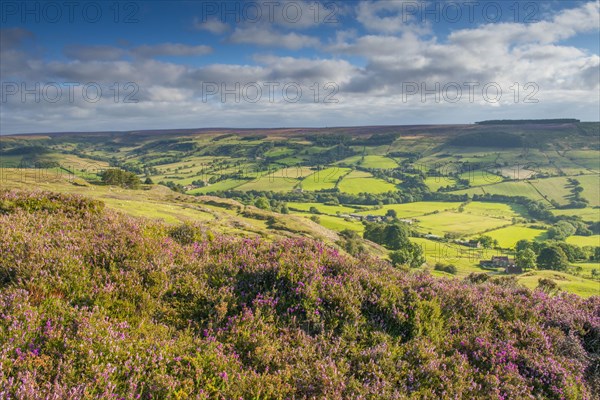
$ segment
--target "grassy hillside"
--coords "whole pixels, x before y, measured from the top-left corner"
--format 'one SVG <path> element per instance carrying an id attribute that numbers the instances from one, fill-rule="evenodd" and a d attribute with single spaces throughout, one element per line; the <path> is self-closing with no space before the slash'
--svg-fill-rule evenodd
<path id="1" fill-rule="evenodd" d="M 465 280 L 439 278 L 395 268 L 370 257 L 352 258 L 315 240 L 292 238 L 271 241 L 236 237 L 214 231 L 215 223 L 165 225 L 148 219 L 132 218 L 105 208 L 102 203 L 71 195 L 11 191 L 0 193 L 0 315 L 0 383 L 2 398 L 162 398 L 166 399 L 261 398 L 400 398 L 421 399 L 460 398 L 538 398 L 591 399 L 600 395 L 598 340 L 600 336 L 600 297 L 584 298 L 522 288 L 511 279 L 473 275 Z"/>
<path id="2" fill-rule="evenodd" d="M 0 183 L 6 188 L 29 188 L 33 186 L 66 193 L 77 193 L 103 200 L 108 207 L 136 216 L 158 219 L 171 224 L 187 221 L 210 223 L 221 232 L 244 237 L 261 237 L 271 240 L 284 237 L 309 237 L 351 251 L 359 251 L 363 245 L 370 254 L 388 259 L 390 250 L 358 238 L 356 243 L 348 243 L 339 233 L 349 229 L 363 235 L 365 220 L 387 222 L 394 217 L 410 224 L 413 236 L 438 235 L 441 243 L 456 249 L 455 240 L 477 239 L 483 235 L 497 241 L 496 251 L 514 257 L 514 244 L 524 239 L 539 243 L 549 241 L 557 223 L 567 221 L 575 228 L 558 242 L 588 247 L 586 255 L 570 261 L 569 276 L 594 286 L 591 270 L 600 270 L 600 263 L 590 256 L 598 244 L 600 209 L 600 123 L 553 122 L 546 124 L 492 124 L 460 125 L 266 129 L 210 129 L 3 136 L 0 145 Z M 153 182 L 136 191 L 99 185 L 100 172 L 108 168 L 125 169 Z M 457 276 L 486 271 L 477 265 L 487 254 L 456 258 Z M 436 261 L 454 262 L 440 249 L 436 258 L 430 254 L 425 267 L 431 270 Z M 594 267 L 584 276 L 577 273 L 575 264 L 592 263 Z M 588 295 L 576 285 L 562 285 L 558 285 L 579 294 Z"/>

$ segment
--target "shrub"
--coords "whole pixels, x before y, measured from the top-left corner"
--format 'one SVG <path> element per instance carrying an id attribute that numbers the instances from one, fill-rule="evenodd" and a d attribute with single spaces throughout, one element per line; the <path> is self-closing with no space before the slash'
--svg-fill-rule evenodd
<path id="1" fill-rule="evenodd" d="M 471 282 L 436 278 L 424 273 L 408 273 L 369 257 L 353 258 L 313 240 L 293 238 L 270 241 L 212 234 L 189 243 L 194 229 L 170 226 L 93 208 L 71 212 L 82 199 L 66 195 L 52 207 L 17 207 L 0 215 L 0 361 L 0 398 L 198 398 L 202 399 L 275 398 L 403 398 L 426 399 L 455 398 L 534 398 L 579 399 L 598 398 L 598 350 L 600 298 L 584 299 L 561 292 L 554 296 L 513 285 Z M 0 201 L 16 204 L 53 204 L 57 198 L 47 193 L 0 192 Z"/>
<path id="2" fill-rule="evenodd" d="M 457 273 L 457 269 L 455 265 L 451 264 L 446 264 L 438 262 L 434 265 L 434 269 L 440 271 L 446 272 L 451 274 L 455 274 Z"/>

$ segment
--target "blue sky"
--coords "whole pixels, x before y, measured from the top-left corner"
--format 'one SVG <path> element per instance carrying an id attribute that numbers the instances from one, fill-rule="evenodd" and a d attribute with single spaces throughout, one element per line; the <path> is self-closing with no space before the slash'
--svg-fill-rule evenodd
<path id="1" fill-rule="evenodd" d="M 483 119 L 569 117 L 599 121 L 600 60 L 599 39 L 600 12 L 596 1 L 547 1 L 529 2 L 495 1 L 365 1 L 325 2 L 281 0 L 277 1 L 172 1 L 72 2 L 3 2 L 0 8 L 1 40 L 0 68 L 2 85 L 0 128 L 1 134 L 58 131 L 212 127 L 260 127 L 459 123 L 467 123 Z M 82 89 L 103 91 L 92 100 Z M 69 85 L 74 88 L 72 100 L 67 96 Z"/>

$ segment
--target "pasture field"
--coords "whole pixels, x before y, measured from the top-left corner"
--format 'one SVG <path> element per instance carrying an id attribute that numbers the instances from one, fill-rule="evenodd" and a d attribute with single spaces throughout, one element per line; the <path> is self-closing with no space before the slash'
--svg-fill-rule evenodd
<path id="1" fill-rule="evenodd" d="M 489 236 L 497 240 L 500 247 L 506 249 L 513 249 L 515 245 L 519 240 L 524 239 L 532 241 L 533 240 L 541 241 L 547 239 L 546 232 L 545 230 L 534 229 L 525 226 L 513 225 L 510 226 L 486 232 L 485 235 Z"/>
<path id="2" fill-rule="evenodd" d="M 596 173 L 600 173 L 600 160 L 598 156 L 598 152 L 591 150 L 570 150 L 566 152 L 565 157 L 569 159 L 573 163 L 588 170 Z"/>
<path id="3" fill-rule="evenodd" d="M 584 190 L 581 195 L 589 201 L 589 205 L 593 207 L 600 207 L 600 175 L 596 174 L 592 175 L 577 176 L 575 177 L 580 183 Z"/>
<path id="4" fill-rule="evenodd" d="M 340 177 L 341 177 L 347 174 L 351 171 L 349 168 L 335 167 L 331 167 L 313 173 L 307 176 L 302 180 L 301 185 L 303 190 L 312 191 L 327 189 L 331 189 L 335 187 Z"/>
<path id="5" fill-rule="evenodd" d="M 316 171 L 310 167 L 302 166 L 286 166 L 286 167 L 273 171 L 271 175 L 276 178 L 284 178 L 288 179 L 293 180 L 297 179 L 298 180 L 314 173 Z"/>
<path id="6" fill-rule="evenodd" d="M 296 210 L 304 212 L 309 212 L 310 208 L 313 207 L 317 208 L 319 212 L 324 214 L 335 215 L 338 213 L 342 214 L 346 214 L 355 213 L 356 209 L 341 205 L 329 205 L 321 203 L 306 203 L 290 202 L 286 204 L 290 210 Z"/>
<path id="7" fill-rule="evenodd" d="M 392 169 L 398 167 L 398 163 L 393 159 L 385 156 L 377 155 L 366 155 L 360 164 L 363 168 L 378 169 Z"/>
<path id="8" fill-rule="evenodd" d="M 595 246 L 600 247 L 600 235 L 582 236 L 581 236 L 574 235 L 569 237 L 565 240 L 567 243 L 577 245 L 581 247 L 586 246 Z"/>
<path id="9" fill-rule="evenodd" d="M 509 182 L 503 182 L 495 184 L 471 188 L 452 192 L 458 194 L 467 194 L 471 196 L 475 194 L 482 195 L 487 193 L 492 194 L 496 194 L 508 196 L 521 196 L 533 199 L 534 200 L 545 200 L 536 190 L 532 185 L 525 181 L 511 181 Z"/>
<path id="10" fill-rule="evenodd" d="M 540 278 L 545 278 L 555 281 L 560 289 L 584 297 L 596 296 L 600 295 L 600 282 L 586 279 L 562 272 L 547 270 L 534 270 L 517 276 L 517 281 L 521 284 L 531 289 L 537 288 Z"/>
<path id="11" fill-rule="evenodd" d="M 365 193 L 366 192 L 375 194 L 384 193 L 397 190 L 396 185 L 387 182 L 381 179 L 374 178 L 371 174 L 361 171 L 353 171 L 345 176 L 338 185 L 339 190 L 342 192 L 353 194 Z"/>
<path id="12" fill-rule="evenodd" d="M 550 211 L 557 216 L 576 216 L 581 217 L 582 221 L 592 222 L 596 222 L 600 221 L 600 209 L 587 207 L 583 209 L 554 209 Z"/>
<path id="13" fill-rule="evenodd" d="M 159 219 L 170 224 L 175 224 L 185 222 L 196 222 L 201 221 L 208 222 L 216 220 L 212 214 L 196 210 L 196 209 L 175 204 L 168 204 L 143 201 L 104 197 L 102 200 L 110 207 L 121 211 L 133 216 L 154 219 Z"/>
<path id="14" fill-rule="evenodd" d="M 581 263 L 576 263 L 572 265 L 575 267 L 581 268 L 581 272 L 580 275 L 586 278 L 591 279 L 592 277 L 592 272 L 595 268 L 600 274 L 600 262 L 585 262 Z"/>
<path id="15" fill-rule="evenodd" d="M 487 202 L 468 202 L 464 207 L 464 212 L 471 214 L 493 217 L 511 219 L 515 217 L 522 217 L 526 215 L 526 210 L 523 206 L 516 204 L 495 203 Z"/>
<path id="16" fill-rule="evenodd" d="M 346 229 L 352 230 L 361 233 L 364 231 L 364 226 L 361 222 L 353 220 L 346 220 L 342 218 L 334 216 L 328 215 L 318 215 L 319 221 L 318 223 L 324 227 L 330 229 L 334 231 L 340 232 Z M 311 217 L 305 213 L 292 213 L 292 215 L 297 215 L 308 219 Z"/>
<path id="17" fill-rule="evenodd" d="M 436 212 L 458 209 L 461 203 L 457 202 L 416 202 L 412 203 L 384 205 L 381 208 L 357 212 L 361 215 L 367 215 L 384 216 L 389 209 L 396 211 L 398 218 L 410 218 Z"/>
<path id="18" fill-rule="evenodd" d="M 286 156 L 292 155 L 296 152 L 294 150 L 286 147 L 276 147 L 264 153 L 265 157 L 273 157 L 271 158 Z"/>
<path id="19" fill-rule="evenodd" d="M 479 170 L 472 170 L 464 172 L 459 175 L 460 179 L 464 179 L 469 181 L 469 185 L 472 187 L 487 185 L 498 183 L 502 182 L 504 178 L 492 172 L 485 170 L 477 169 Z"/>
<path id="20" fill-rule="evenodd" d="M 570 190 L 572 186 L 568 182 L 566 177 L 554 177 L 556 178 L 537 179 L 533 179 L 529 181 L 537 190 L 543 194 L 545 198 L 556 201 L 559 204 L 564 205 L 569 203 L 569 198 L 572 194 Z"/>
<path id="21" fill-rule="evenodd" d="M 430 191 L 435 192 L 440 188 L 454 185 L 457 181 L 453 178 L 444 176 L 438 177 L 433 177 L 429 176 L 424 180 L 425 186 L 426 184 Z"/>
<path id="22" fill-rule="evenodd" d="M 422 232 L 434 234 L 443 236 L 446 233 L 455 233 L 461 235 L 473 235 L 504 226 L 512 222 L 502 219 L 470 214 L 445 211 L 438 213 L 417 217 L 417 225 Z"/>
<path id="23" fill-rule="evenodd" d="M 248 182 L 247 180 L 227 179 L 201 188 L 197 188 L 189 191 L 186 193 L 193 194 L 203 194 L 213 192 L 230 190 L 242 185 Z"/>
<path id="24" fill-rule="evenodd" d="M 252 180 L 247 183 L 241 185 L 235 188 L 236 190 L 249 191 L 251 190 L 262 191 L 287 192 L 293 190 L 300 182 L 300 180 L 294 180 L 286 178 L 278 178 L 270 176 L 264 176 L 257 179 Z"/>
<path id="25" fill-rule="evenodd" d="M 433 269 L 434 265 L 438 262 L 455 265 L 457 268 L 457 274 L 455 275 L 441 272 L 445 276 L 453 276 L 464 277 L 471 273 L 475 273 L 490 272 L 490 270 L 485 270 L 479 267 L 479 259 L 489 258 L 493 255 L 497 255 L 497 251 L 480 249 L 472 249 L 452 243 L 437 242 L 423 238 L 417 238 L 411 237 L 411 242 L 418 244 L 421 248 L 426 259 L 427 266 L 432 273 L 439 273 Z"/>

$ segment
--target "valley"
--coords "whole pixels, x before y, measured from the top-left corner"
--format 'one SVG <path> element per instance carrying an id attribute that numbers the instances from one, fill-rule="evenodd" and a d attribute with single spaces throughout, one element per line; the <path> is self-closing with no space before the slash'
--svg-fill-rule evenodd
<path id="1" fill-rule="evenodd" d="M 424 269 L 437 276 L 452 275 L 433 268 L 436 263 L 452 263 L 459 278 L 473 272 L 504 275 L 503 268 L 482 271 L 478 262 L 494 255 L 516 256 L 515 246 L 521 240 L 546 244 L 551 238 L 548 233 L 559 220 L 570 222 L 579 228 L 559 240 L 584 250 L 556 275 L 558 287 L 585 296 L 600 293 L 600 265 L 593 257 L 594 248 L 600 247 L 600 163 L 599 124 L 574 122 L 547 124 L 487 125 L 364 127 L 316 129 L 219 129 L 3 136 L 0 144 L 2 188 L 35 188 L 81 194 L 104 201 L 107 206 L 132 215 L 161 220 L 171 224 L 190 222 L 216 223 L 223 233 L 272 239 L 283 236 L 305 236 L 340 245 L 340 232 L 355 231 L 368 252 L 386 260 L 390 250 L 362 238 L 367 223 L 400 223 L 408 226 L 411 241 L 421 247 L 426 262 L 416 270 Z M 135 190 L 103 185 L 100 181 L 100 174 L 111 167 L 133 172 L 146 184 Z M 532 270 L 515 276 L 529 287 L 548 271 Z M 492 245 L 473 249 L 461 243 L 491 237 Z M 497 145 L 500 137 L 508 147 Z"/>

